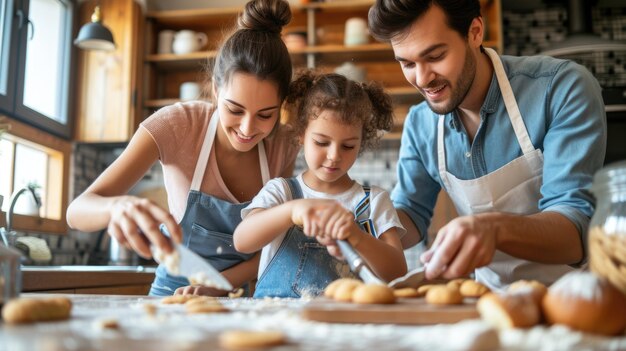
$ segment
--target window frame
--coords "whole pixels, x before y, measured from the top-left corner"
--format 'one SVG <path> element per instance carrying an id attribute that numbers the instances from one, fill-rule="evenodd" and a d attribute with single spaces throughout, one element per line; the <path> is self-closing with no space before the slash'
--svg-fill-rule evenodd
<path id="1" fill-rule="evenodd" d="M 6 3 L 7 8 L 2 22 L 0 22 L 0 25 L 4 24 L 3 36 L 0 39 L 0 43 L 3 47 L 2 49 L 3 56 L 0 56 L 0 74 L 7 76 L 5 82 L 7 90 L 5 94 L 0 93 L 0 111 L 8 113 L 14 109 L 14 93 L 15 89 L 11 85 L 11 83 L 16 81 L 15 74 L 16 76 L 16 65 L 17 55 L 10 54 L 17 51 L 17 41 L 13 32 L 13 17 L 15 0 L 7 0 Z M 7 108 L 3 108 L 2 106 L 7 106 Z"/>
<path id="2" fill-rule="evenodd" d="M 65 24 L 63 31 L 67 34 L 62 45 L 61 55 L 66 58 L 63 62 L 63 67 L 60 67 L 62 79 L 58 88 L 61 92 L 61 103 L 60 112 L 64 116 L 67 123 L 63 124 L 30 108 L 23 103 L 25 80 L 27 44 L 28 37 L 30 0 L 7 0 L 8 4 L 6 18 L 7 24 L 5 37 L 10 35 L 10 41 L 8 55 L 8 86 L 6 95 L 0 95 L 0 111 L 13 118 L 29 124 L 47 132 L 66 139 L 71 139 L 73 130 L 73 107 L 70 103 L 69 96 L 73 89 L 73 72 L 71 68 L 75 62 L 75 50 L 73 46 L 73 41 L 76 16 L 76 7 L 75 0 L 57 0 L 67 7 Z M 20 25 L 18 12 L 23 14 L 23 19 Z"/>

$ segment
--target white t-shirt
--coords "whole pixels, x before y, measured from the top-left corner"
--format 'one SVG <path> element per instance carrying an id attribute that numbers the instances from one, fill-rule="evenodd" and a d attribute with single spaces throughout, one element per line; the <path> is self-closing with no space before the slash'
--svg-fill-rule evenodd
<path id="1" fill-rule="evenodd" d="M 396 211 L 392 203 L 388 192 L 376 186 L 371 186 L 370 195 L 370 217 L 373 221 L 377 237 L 391 228 L 397 228 L 399 236 L 403 236 L 406 232 L 399 219 Z M 242 218 L 246 217 L 251 210 L 259 208 L 270 208 L 284 203 L 291 198 L 287 184 L 278 177 L 267 182 L 260 192 L 254 197 L 249 206 L 248 206 L 241 211 Z M 365 195 L 362 186 L 355 181 L 353 185 L 349 190 L 339 194 L 328 194 L 316 191 L 307 186 L 302 179 L 302 173 L 296 177 L 296 178 L 302 190 L 303 199 L 313 198 L 318 199 L 334 199 L 352 212 Z M 269 244 L 262 249 L 258 273 L 258 277 L 260 277 L 278 250 L 286 234 L 286 232 L 278 236 Z"/>

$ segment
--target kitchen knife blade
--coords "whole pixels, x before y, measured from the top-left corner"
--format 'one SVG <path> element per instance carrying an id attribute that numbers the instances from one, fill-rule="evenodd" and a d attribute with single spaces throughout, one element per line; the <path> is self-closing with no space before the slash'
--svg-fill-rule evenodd
<path id="1" fill-rule="evenodd" d="M 421 282 L 425 279 L 425 270 L 426 266 L 422 266 L 413 270 L 409 272 L 403 276 L 395 279 L 391 281 L 388 285 L 389 286 L 396 289 L 410 287 L 417 288 Z"/>
<path id="2" fill-rule="evenodd" d="M 358 274 L 361 279 L 366 283 L 371 284 L 377 284 L 386 285 L 386 283 L 379 278 L 372 272 L 364 261 L 348 241 L 344 240 L 337 240 L 338 245 L 344 257 L 347 261 L 351 269 L 354 273 Z"/>
<path id="3" fill-rule="evenodd" d="M 177 254 L 169 255 L 158 254 L 154 246 L 152 247 L 153 255 L 156 261 L 164 265 L 169 274 L 185 277 L 190 280 L 191 285 L 195 282 L 207 286 L 227 291 L 233 290 L 233 286 L 223 275 L 203 258 L 185 246 L 180 244 L 173 244 Z M 178 255 L 178 259 L 174 258 Z"/>

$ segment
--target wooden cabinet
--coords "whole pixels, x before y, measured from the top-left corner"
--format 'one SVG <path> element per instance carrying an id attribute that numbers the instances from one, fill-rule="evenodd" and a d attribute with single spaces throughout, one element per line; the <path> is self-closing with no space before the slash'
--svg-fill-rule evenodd
<path id="1" fill-rule="evenodd" d="M 207 73 L 204 69 L 215 57 L 217 48 L 225 30 L 232 28 L 242 7 L 233 8 L 210 8 L 187 10 L 154 11 L 147 14 L 146 56 L 145 61 L 148 73 L 144 80 L 145 91 L 144 108 L 146 115 L 161 107 L 178 101 L 180 85 L 186 81 L 195 81 L 202 84 Z M 346 61 L 366 70 L 366 79 L 382 82 L 389 94 L 393 97 L 396 108 L 397 127 L 387 137 L 396 138 L 400 136 L 402 122 L 410 106 L 423 100 L 418 92 L 406 82 L 399 65 L 395 60 L 390 45 L 377 42 L 371 37 L 369 43 L 362 45 L 344 46 L 345 23 L 349 18 L 358 17 L 366 20 L 368 11 L 374 0 L 352 0 L 348 1 L 318 2 L 292 7 L 292 22 L 284 29 L 284 33 L 295 31 L 305 31 L 307 36 L 307 44 L 304 48 L 290 51 L 295 67 L 314 67 L 327 72 L 332 71 Z M 163 30 L 176 30 L 189 29 L 207 34 L 210 43 L 203 51 L 180 55 L 174 54 L 157 54 L 158 33 Z M 481 0 L 487 31 L 485 46 L 493 47 L 501 52 L 502 45 L 500 0 Z"/>
<path id="2" fill-rule="evenodd" d="M 75 139 L 79 141 L 92 142 L 119 142 L 128 141 L 136 129 L 142 115 L 139 89 L 141 84 L 141 63 L 143 56 L 143 16 L 140 5 L 132 0 L 90 0 L 81 3 L 78 18 L 81 26 L 89 22 L 95 6 L 98 2 L 101 9 L 102 23 L 112 31 L 116 46 L 115 51 L 78 50 L 77 60 L 75 106 L 76 120 Z"/>

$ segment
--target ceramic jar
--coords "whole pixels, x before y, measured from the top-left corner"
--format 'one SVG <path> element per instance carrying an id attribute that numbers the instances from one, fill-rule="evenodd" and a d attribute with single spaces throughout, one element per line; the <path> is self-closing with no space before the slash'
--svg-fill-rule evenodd
<path id="1" fill-rule="evenodd" d="M 5 303 L 11 299 L 19 296 L 22 286 L 21 263 L 21 254 L 14 249 L 4 246 L 4 244 L 0 242 L 0 309 L 4 303 Z"/>
<path id="2" fill-rule="evenodd" d="M 344 45 L 348 46 L 355 45 L 361 45 L 369 43 L 369 34 L 367 26 L 367 22 L 364 18 L 354 17 L 348 19 L 345 24 L 345 30 Z"/>
<path id="3" fill-rule="evenodd" d="M 158 35 L 158 39 L 157 54 L 167 54 L 172 53 L 172 48 L 174 37 L 176 32 L 172 30 L 161 30 Z"/>
<path id="4" fill-rule="evenodd" d="M 208 38 L 206 34 L 199 32 L 195 32 L 191 30 L 181 30 L 175 34 L 172 46 L 173 52 L 176 54 L 185 54 L 201 50 L 208 42 Z"/>
<path id="5" fill-rule="evenodd" d="M 360 83 L 365 81 L 367 73 L 365 69 L 361 67 L 356 66 L 351 62 L 345 62 L 334 70 L 335 73 L 343 75 L 347 78 L 355 81 Z"/>

